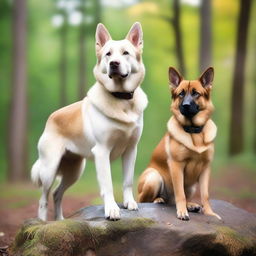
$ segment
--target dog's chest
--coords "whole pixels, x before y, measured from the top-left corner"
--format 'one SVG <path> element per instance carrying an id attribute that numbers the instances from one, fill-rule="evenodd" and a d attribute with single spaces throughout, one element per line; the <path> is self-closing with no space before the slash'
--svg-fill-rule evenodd
<path id="1" fill-rule="evenodd" d="M 188 185 L 192 185 L 197 182 L 199 177 L 202 172 L 206 167 L 206 166 L 209 161 L 209 152 L 205 152 L 200 154 L 197 153 L 191 154 L 191 158 L 190 158 L 185 161 L 186 163 L 184 170 L 184 180 L 185 186 Z"/>
<path id="2" fill-rule="evenodd" d="M 93 137 L 96 143 L 99 143 L 106 146 L 110 151 L 110 155 L 111 161 L 122 155 L 126 148 L 133 143 L 137 144 L 139 138 L 142 130 L 142 126 L 143 116 L 141 115 L 135 122 L 127 123 L 117 121 L 107 117 L 100 112 L 95 108 L 91 108 L 88 116 L 89 118 L 91 129 L 91 137 Z"/>
<path id="3" fill-rule="evenodd" d="M 200 136 L 192 141 L 186 145 L 174 139 L 170 139 L 169 144 L 169 150 L 172 159 L 179 162 L 187 162 L 191 161 L 196 162 L 207 162 L 212 161 L 214 150 L 214 145 L 213 143 L 205 144 L 204 145 L 203 140 Z"/>
<path id="4" fill-rule="evenodd" d="M 189 151 L 189 156 L 185 161 L 186 164 L 184 170 L 184 180 L 185 186 L 189 186 L 194 184 L 198 181 L 199 177 L 203 171 L 207 168 L 209 164 L 212 160 L 214 151 L 214 148 L 213 143 L 209 148 L 209 149 L 201 153 L 194 152 L 190 150 Z"/>
<path id="5" fill-rule="evenodd" d="M 129 144 L 133 139 L 134 129 L 132 129 L 129 131 L 124 131 L 121 129 L 116 129 L 110 137 L 108 141 L 108 144 L 111 149 L 110 158 L 112 160 L 114 160 L 123 154 Z"/>
<path id="6" fill-rule="evenodd" d="M 214 149 L 213 143 L 209 145 L 208 149 L 201 153 L 199 153 L 189 149 L 175 140 L 171 140 L 170 146 L 171 152 L 171 158 L 175 161 L 183 162 L 185 163 L 184 174 L 184 180 L 185 186 L 189 186 L 192 185 L 198 181 L 198 178 L 202 172 L 206 167 L 208 163 L 212 161 Z"/>

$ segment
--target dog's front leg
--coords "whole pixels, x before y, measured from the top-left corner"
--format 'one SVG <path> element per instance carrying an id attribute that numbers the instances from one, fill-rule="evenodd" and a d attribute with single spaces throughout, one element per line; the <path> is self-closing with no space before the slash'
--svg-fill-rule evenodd
<path id="1" fill-rule="evenodd" d="M 185 164 L 182 162 L 175 161 L 171 159 L 168 163 L 171 175 L 174 192 L 175 199 L 177 212 L 177 217 L 182 220 L 189 220 L 189 216 L 186 205 L 186 200 L 184 188 L 184 170 Z"/>
<path id="2" fill-rule="evenodd" d="M 135 163 L 137 152 L 137 147 L 138 146 L 134 145 L 127 148 L 122 157 L 123 177 L 124 175 L 123 186 L 123 203 L 125 208 L 128 208 L 128 210 L 137 210 L 138 206 L 133 196 L 133 180 Z"/>
<path id="3" fill-rule="evenodd" d="M 112 220 L 116 220 L 120 219 L 120 210 L 114 198 L 112 180 L 111 176 L 110 157 L 110 153 L 109 149 L 102 145 L 96 145 L 92 150 L 92 151 L 94 155 L 97 175 L 97 178 L 99 183 L 100 189 L 100 193 L 104 201 L 105 217 L 108 218 Z"/>
<path id="4" fill-rule="evenodd" d="M 203 207 L 203 211 L 205 215 L 208 215 L 217 217 L 218 219 L 222 219 L 221 218 L 218 214 L 214 213 L 210 205 L 209 200 L 209 184 L 211 169 L 209 165 L 207 165 L 207 166 L 203 172 L 201 174 L 199 178 L 199 184 L 200 188 L 201 200 Z"/>

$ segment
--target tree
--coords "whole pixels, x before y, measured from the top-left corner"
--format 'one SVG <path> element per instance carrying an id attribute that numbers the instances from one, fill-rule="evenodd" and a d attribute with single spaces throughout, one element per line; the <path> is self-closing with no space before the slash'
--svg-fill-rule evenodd
<path id="1" fill-rule="evenodd" d="M 86 39 L 92 31 L 93 35 L 94 35 L 97 24 L 101 21 L 101 15 L 102 11 L 101 6 L 101 1 L 99 0 L 80 0 L 79 3 L 79 10 L 81 13 L 83 18 L 82 19 L 79 26 L 79 36 L 78 55 L 79 61 L 78 88 L 78 98 L 79 100 L 83 98 L 88 88 L 88 83 L 86 73 L 87 68 L 87 64 Z"/>
<path id="2" fill-rule="evenodd" d="M 67 34 L 68 30 L 67 13 L 65 10 L 62 10 L 63 23 L 61 27 L 60 28 L 60 67 L 59 72 L 60 70 L 60 103 L 61 107 L 67 105 Z"/>
<path id="3" fill-rule="evenodd" d="M 240 10 L 238 22 L 237 31 L 236 51 L 234 72 L 232 86 L 231 109 L 230 137 L 229 147 L 229 151 L 230 155 L 234 155 L 242 152 L 243 150 L 244 137 L 243 130 L 243 121 L 244 99 L 244 91 L 245 69 L 245 64 L 247 48 L 247 39 L 250 16 L 250 12 L 252 3 L 252 0 L 240 0 Z"/>
<path id="4" fill-rule="evenodd" d="M 256 153 L 256 129 L 254 129 L 254 132 L 253 137 L 254 135 L 253 142 L 253 151 L 255 155 Z M 254 100 L 256 97 L 256 72 L 254 72 L 253 77 L 254 81 L 253 79 L 254 83 Z M 256 108 L 254 108 L 253 118 L 252 122 L 255 128 L 256 126 Z M 254 63 L 254 68 L 256 64 L 256 50 L 254 47 L 254 58 L 255 56 Z"/>
<path id="5" fill-rule="evenodd" d="M 211 20 L 212 20 L 211 0 L 204 0 L 201 2 L 200 11 L 200 64 L 199 62 L 200 68 L 200 72 L 203 72 L 207 67 L 211 66 L 212 60 L 212 24 Z"/>
<path id="6" fill-rule="evenodd" d="M 171 6 L 171 10 L 173 10 L 173 15 L 174 16 L 170 17 L 164 15 L 160 15 L 160 17 L 166 21 L 170 25 L 174 32 L 175 43 L 176 49 L 175 51 L 177 59 L 178 64 L 178 68 L 180 72 L 181 72 L 183 76 L 186 76 L 186 72 L 185 65 L 183 50 L 182 41 L 183 43 L 182 36 L 180 21 L 180 1 L 178 0 L 170 0 L 173 1 L 173 2 Z"/>
<path id="7" fill-rule="evenodd" d="M 177 59 L 180 72 L 184 75 L 182 76 L 186 76 L 186 74 L 184 58 L 182 43 L 183 42 L 182 37 L 181 27 L 180 22 L 180 4 L 179 0 L 173 0 L 173 7 L 172 7 L 174 12 L 173 14 L 173 18 L 171 23 L 174 31 L 176 48 Z"/>
<path id="8" fill-rule="evenodd" d="M 12 29 L 13 46 L 12 67 L 12 77 L 11 100 L 8 136 L 8 180 L 12 182 L 23 180 L 26 176 L 27 172 L 27 93 L 26 86 L 27 82 L 26 67 L 26 33 L 27 35 L 26 19 L 27 15 L 26 10 L 26 0 L 14 0 L 13 5 L 13 14 L 12 18 L 13 22 Z"/>
<path id="9" fill-rule="evenodd" d="M 85 0 L 80 0 L 80 10 L 82 14 L 83 18 L 80 24 L 79 29 L 79 41 L 78 52 L 79 64 L 78 71 L 79 69 L 78 82 L 78 99 L 81 100 L 85 95 L 87 86 L 86 72 L 85 74 L 86 68 L 86 58 L 87 60 L 86 53 L 86 27 L 85 20 L 84 18 L 86 14 L 85 11 Z"/>

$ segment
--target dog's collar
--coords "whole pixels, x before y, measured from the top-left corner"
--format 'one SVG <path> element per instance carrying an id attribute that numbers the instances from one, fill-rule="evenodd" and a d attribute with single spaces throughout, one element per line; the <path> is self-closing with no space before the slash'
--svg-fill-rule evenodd
<path id="1" fill-rule="evenodd" d="M 190 125 L 192 126 L 183 126 L 184 131 L 188 133 L 200 133 L 202 130 L 204 126 L 196 126 Z"/>
<path id="2" fill-rule="evenodd" d="M 132 92 L 111 92 L 111 94 L 115 97 L 119 99 L 129 100 L 133 98 L 134 92 L 134 91 Z"/>

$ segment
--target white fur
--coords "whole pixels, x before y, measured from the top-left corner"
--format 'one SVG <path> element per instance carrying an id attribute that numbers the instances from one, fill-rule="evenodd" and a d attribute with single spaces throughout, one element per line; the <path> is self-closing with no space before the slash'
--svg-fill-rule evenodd
<path id="1" fill-rule="evenodd" d="M 142 37 L 143 35 L 141 27 L 139 23 L 135 23 L 129 32 L 124 40 L 116 41 L 112 40 L 108 32 L 105 27 L 101 24 L 98 25 L 96 33 L 96 54 L 98 58 L 98 62 L 94 69 L 94 74 L 98 82 L 102 85 L 109 91 L 113 92 L 117 91 L 122 92 L 129 92 L 134 91 L 144 78 L 145 70 L 142 60 L 138 60 L 137 57 L 139 55 L 141 56 L 143 44 Z M 116 61 L 120 62 L 119 68 L 121 75 L 128 75 L 127 79 L 122 79 L 118 77 L 115 77 L 112 79 L 109 78 L 110 70 L 110 61 Z M 137 35 L 136 39 L 134 42 L 134 35 Z M 124 55 L 125 50 L 129 55 Z M 110 56 L 106 55 L 110 52 Z M 102 34 L 99 37 L 98 34 Z"/>
<path id="2" fill-rule="evenodd" d="M 88 91 L 88 96 L 84 98 L 82 105 L 83 133 L 82 137 L 74 139 L 67 138 L 59 134 L 57 129 L 48 121 L 45 130 L 40 139 L 38 147 L 39 153 L 39 158 L 32 168 L 32 180 L 38 185 L 42 184 L 43 193 L 39 203 L 38 217 L 44 220 L 47 220 L 47 213 L 48 195 L 56 176 L 60 174 L 62 177 L 60 184 L 54 192 L 55 214 L 55 219 L 63 219 L 61 206 L 61 202 L 64 191 L 78 179 L 82 173 L 85 165 L 85 161 L 71 170 L 66 171 L 65 168 L 60 165 L 63 155 L 68 151 L 82 156 L 86 159 L 91 159 L 95 161 L 97 176 L 100 188 L 100 192 L 104 200 L 105 212 L 105 217 L 112 219 L 120 219 L 120 210 L 114 199 L 112 182 L 110 161 L 122 156 L 122 162 L 124 178 L 123 185 L 123 197 L 124 206 L 130 210 L 135 210 L 138 208 L 133 196 L 132 188 L 134 169 L 137 151 L 137 144 L 140 138 L 143 127 L 143 112 L 147 105 L 147 97 L 139 86 L 143 80 L 145 71 L 142 59 L 136 58 L 136 51 L 142 53 L 142 33 L 140 24 L 135 23 L 127 36 L 128 39 L 117 41 L 113 41 L 105 27 L 99 23 L 96 33 L 96 53 L 98 58 L 98 62 L 94 69 L 94 74 L 97 81 L 93 87 Z M 117 78 L 111 79 L 108 75 L 108 69 L 109 61 L 104 54 L 111 49 L 113 59 L 120 62 L 121 72 L 127 72 L 130 74 L 125 78 Z M 114 91 L 123 92 L 129 92 L 134 91 L 134 98 L 129 100 L 117 99 L 109 93 Z M 123 49 L 129 51 L 129 56 L 122 56 Z"/>
<path id="3" fill-rule="evenodd" d="M 204 139 L 204 143 L 206 144 L 199 146 L 195 146 L 191 137 L 190 134 L 185 132 L 174 117 L 171 117 L 167 124 L 167 128 L 170 135 L 174 137 L 175 139 L 176 140 L 191 150 L 201 154 L 202 153 L 207 150 L 211 147 L 210 143 L 215 139 L 217 132 L 217 128 L 213 121 L 210 119 L 207 121 L 203 129 Z"/>
<path id="4" fill-rule="evenodd" d="M 139 86 L 134 93 L 133 101 L 123 101 L 125 100 L 120 101 L 119 99 L 115 98 L 106 90 L 97 82 L 89 91 L 87 95 L 90 102 L 92 104 L 101 112 L 106 116 L 117 121 L 129 124 L 134 123 L 140 117 L 147 105 L 147 98 L 145 94 Z"/>

